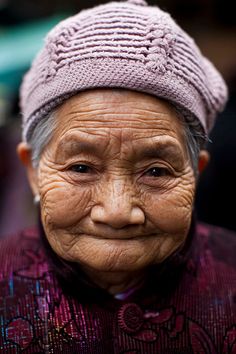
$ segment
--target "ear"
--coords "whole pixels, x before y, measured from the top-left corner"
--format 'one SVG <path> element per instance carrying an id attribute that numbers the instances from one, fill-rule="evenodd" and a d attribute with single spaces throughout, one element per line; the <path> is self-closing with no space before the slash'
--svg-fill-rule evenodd
<path id="1" fill-rule="evenodd" d="M 208 164 L 210 159 L 210 156 L 208 151 L 206 150 L 201 150 L 199 154 L 198 164 L 198 168 L 199 174 L 201 174 Z"/>
<path id="2" fill-rule="evenodd" d="M 34 196 L 39 195 L 38 184 L 37 170 L 33 167 L 32 163 L 31 154 L 31 150 L 29 146 L 24 142 L 22 142 L 18 144 L 17 149 L 17 153 L 20 160 L 25 167 L 26 169 L 29 183 Z"/>

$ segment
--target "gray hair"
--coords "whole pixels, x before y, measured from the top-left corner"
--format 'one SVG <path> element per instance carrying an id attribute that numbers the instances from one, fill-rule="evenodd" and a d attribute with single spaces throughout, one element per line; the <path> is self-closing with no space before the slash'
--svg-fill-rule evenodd
<path id="1" fill-rule="evenodd" d="M 56 126 L 56 119 L 57 111 L 55 110 L 51 112 L 50 113 L 50 114 L 43 119 L 38 122 L 29 141 L 28 140 L 28 144 L 31 149 L 31 158 L 33 167 L 36 168 L 38 167 L 42 152 L 51 139 Z"/>
<path id="2" fill-rule="evenodd" d="M 183 116 L 180 111 L 173 106 L 176 113 L 183 126 L 185 136 L 186 140 L 186 145 L 188 154 L 195 176 L 199 175 L 198 174 L 198 158 L 200 150 L 205 148 L 206 142 L 208 139 L 199 123 L 197 119 L 191 118 L 190 117 L 186 120 Z M 31 149 L 32 153 L 32 163 L 34 168 L 38 167 L 41 155 L 45 147 L 51 139 L 56 126 L 56 120 L 57 110 L 53 110 L 48 116 L 41 120 L 39 122 L 34 130 L 30 140 L 28 143 Z"/>
<path id="3" fill-rule="evenodd" d="M 191 115 L 187 116 L 183 116 L 180 109 L 172 104 L 172 106 L 179 120 L 182 124 L 186 142 L 186 146 L 188 154 L 189 159 L 190 159 L 193 170 L 196 177 L 198 176 L 198 159 L 200 150 L 206 149 L 207 142 L 210 142 L 209 137 L 205 133 L 198 119 Z"/>

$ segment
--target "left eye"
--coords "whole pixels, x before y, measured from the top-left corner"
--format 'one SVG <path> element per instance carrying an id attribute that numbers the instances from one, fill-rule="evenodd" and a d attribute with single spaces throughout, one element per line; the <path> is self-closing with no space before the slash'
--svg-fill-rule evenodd
<path id="1" fill-rule="evenodd" d="M 70 170 L 77 173 L 87 173 L 91 171 L 89 170 L 91 170 L 89 166 L 82 164 L 77 164 L 72 166 L 71 165 Z"/>
<path id="2" fill-rule="evenodd" d="M 154 168 L 150 168 L 146 173 L 148 176 L 155 177 L 161 177 L 165 176 L 170 175 L 170 173 L 168 169 L 167 168 L 157 167 L 152 167 Z"/>

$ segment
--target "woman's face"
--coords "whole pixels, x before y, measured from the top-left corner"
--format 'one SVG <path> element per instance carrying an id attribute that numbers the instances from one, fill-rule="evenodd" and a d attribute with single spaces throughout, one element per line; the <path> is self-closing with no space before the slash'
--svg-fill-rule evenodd
<path id="1" fill-rule="evenodd" d="M 57 126 L 52 139 L 43 152 L 37 172 L 36 188 L 41 198 L 41 212 L 43 225 L 49 242 L 55 252 L 66 260 L 79 262 L 82 266 L 101 271 L 133 271 L 142 269 L 151 264 L 160 263 L 184 243 L 190 226 L 195 187 L 195 177 L 187 153 L 183 128 L 171 106 L 167 103 L 146 94 L 123 90 L 108 90 L 93 90 L 82 93 L 70 99 L 59 108 L 57 116 Z"/>

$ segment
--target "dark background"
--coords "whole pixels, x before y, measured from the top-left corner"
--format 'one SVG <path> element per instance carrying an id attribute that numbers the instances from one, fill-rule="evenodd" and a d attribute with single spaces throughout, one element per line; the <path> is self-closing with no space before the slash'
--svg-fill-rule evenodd
<path id="1" fill-rule="evenodd" d="M 27 183 L 25 173 L 17 159 L 15 151 L 16 146 L 20 139 L 20 119 L 18 105 L 18 88 L 22 76 L 29 66 L 35 43 L 30 42 L 30 36 L 36 32 L 43 36 L 59 19 L 75 13 L 82 9 L 105 2 L 106 1 L 46 0 L 35 1 L 29 0 L 0 0 L 0 236 L 11 233 L 35 223 L 35 209 L 32 202 L 32 196 Z M 210 162 L 199 181 L 196 199 L 196 209 L 200 220 L 230 229 L 236 230 L 235 204 L 236 198 L 236 61 L 236 25 L 233 1 L 211 0 L 152 0 L 149 4 L 157 5 L 171 13 L 176 20 L 189 34 L 193 36 L 204 54 L 213 62 L 223 75 L 229 87 L 230 98 L 225 110 L 219 117 L 210 137 L 211 141 L 208 146 L 211 156 Z M 5 56 L 15 62 L 5 70 L 1 59 Z M 24 53 L 27 59 L 21 59 Z M 29 50 L 29 58 L 26 56 Z"/>

